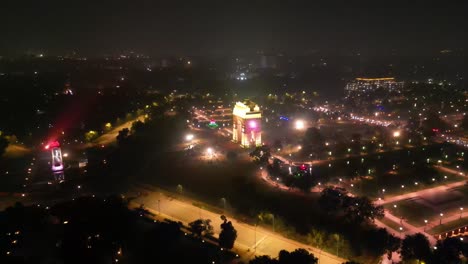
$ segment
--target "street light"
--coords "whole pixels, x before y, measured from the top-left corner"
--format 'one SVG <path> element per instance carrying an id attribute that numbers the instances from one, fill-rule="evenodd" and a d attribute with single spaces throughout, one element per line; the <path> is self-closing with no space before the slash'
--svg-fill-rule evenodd
<path id="1" fill-rule="evenodd" d="M 221 198 L 221 200 L 223 203 L 223 213 L 225 213 L 226 207 L 226 198 L 222 197 L 224 198 Z"/>
<path id="2" fill-rule="evenodd" d="M 161 215 L 160 203 L 160 199 L 158 199 L 158 207 L 159 215 Z"/>
<path id="3" fill-rule="evenodd" d="M 394 131 L 393 133 L 393 137 L 395 137 L 395 138 L 399 137 L 401 133 L 399 132 L 401 131 Z"/>
<path id="4" fill-rule="evenodd" d="M 192 141 L 194 137 L 194 135 L 192 134 L 188 134 L 185 136 L 185 140 L 188 141 Z"/>
<path id="5" fill-rule="evenodd" d="M 400 233 L 400 238 L 402 235 L 403 227 L 399 227 Z"/>
<path id="6" fill-rule="evenodd" d="M 464 209 L 463 207 L 460 207 L 460 220 L 462 218 L 462 214 Z"/>
<path id="7" fill-rule="evenodd" d="M 439 223 L 441 226 L 442 222 L 442 218 L 444 214 L 442 213 L 440 213 L 440 223 Z"/>
<path id="8" fill-rule="evenodd" d="M 428 221 L 429 220 L 424 220 L 425 225 L 424 230 L 425 232 L 427 227 Z"/>
<path id="9" fill-rule="evenodd" d="M 272 218 L 272 220 L 273 232 L 275 232 L 275 221 L 274 214 L 271 214 Z"/>
<path id="10" fill-rule="evenodd" d="M 305 127 L 305 122 L 302 120 L 297 120 L 295 123 L 295 128 L 298 130 L 303 130 Z"/>
<path id="11" fill-rule="evenodd" d="M 213 149 L 212 148 L 208 148 L 206 151 L 208 155 L 210 155 L 211 158 L 213 154 Z"/>

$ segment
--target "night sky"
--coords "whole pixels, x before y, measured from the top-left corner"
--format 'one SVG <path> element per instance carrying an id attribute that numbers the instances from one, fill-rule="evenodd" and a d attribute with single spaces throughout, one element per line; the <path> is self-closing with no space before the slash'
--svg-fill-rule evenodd
<path id="1" fill-rule="evenodd" d="M 333 52 L 353 51 L 362 52 L 382 52 L 394 49 L 406 53 L 445 49 L 466 48 L 468 31 L 468 1 L 439 1 L 438 6 L 427 1 L 230 1 L 221 0 L 215 1 L 140 1 L 136 0 L 120 1 L 93 0 L 71 1 L 58 0 L 18 1 L 3 1 L 0 10 L 0 55 L 38 51 L 49 53 L 68 52 L 74 50 L 86 54 L 97 54 L 132 50 L 152 55 L 173 54 L 184 54 L 201 55 L 256 51 L 285 52 L 301 54 L 317 50 L 325 50 Z"/>

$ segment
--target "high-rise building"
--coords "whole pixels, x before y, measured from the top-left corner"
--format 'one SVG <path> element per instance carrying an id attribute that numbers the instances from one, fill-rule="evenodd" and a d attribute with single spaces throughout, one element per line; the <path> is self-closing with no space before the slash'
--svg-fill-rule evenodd
<path id="1" fill-rule="evenodd" d="M 381 88 L 382 89 L 388 92 L 394 91 L 398 91 L 402 89 L 404 85 L 404 82 L 398 82 L 392 77 L 387 77 L 383 78 L 357 78 L 353 81 L 348 83 L 345 88 L 347 93 L 360 93 L 371 92 Z"/>
<path id="2" fill-rule="evenodd" d="M 243 147 L 258 146 L 262 144 L 261 137 L 261 112 L 259 106 L 251 101 L 247 100 L 243 102 L 237 102 L 233 110 L 233 141 L 239 143 Z"/>

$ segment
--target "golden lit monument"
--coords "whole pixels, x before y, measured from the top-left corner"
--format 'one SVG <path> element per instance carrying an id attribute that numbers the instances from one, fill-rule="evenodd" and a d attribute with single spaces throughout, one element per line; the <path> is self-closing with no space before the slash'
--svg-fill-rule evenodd
<path id="1" fill-rule="evenodd" d="M 237 102 L 233 110 L 233 141 L 240 143 L 241 147 L 245 147 L 258 146 L 262 144 L 261 137 L 261 112 L 259 106 L 248 100 L 243 101 L 245 102 Z"/>

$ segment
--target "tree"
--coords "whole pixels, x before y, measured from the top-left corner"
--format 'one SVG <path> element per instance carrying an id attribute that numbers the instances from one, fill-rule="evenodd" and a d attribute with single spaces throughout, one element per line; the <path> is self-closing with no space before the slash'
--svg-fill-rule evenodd
<path id="1" fill-rule="evenodd" d="M 117 138 L 116 136 L 117 142 L 120 145 L 127 140 L 129 136 L 129 132 L 130 132 L 128 128 L 125 128 L 123 129 L 118 132 Z"/>
<path id="2" fill-rule="evenodd" d="M 331 188 L 329 187 L 322 190 L 321 195 L 319 199 L 319 204 L 326 212 L 331 213 L 335 213 L 340 209 L 341 209 L 344 197 L 348 195 L 346 191 L 339 188 Z"/>
<path id="3" fill-rule="evenodd" d="M 289 252 L 285 250 L 281 250 L 279 253 L 279 263 L 282 264 L 314 264 L 318 263 L 318 259 L 311 253 L 309 253 L 306 249 L 300 248 L 292 252 Z"/>
<path id="4" fill-rule="evenodd" d="M 444 264 L 456 264 L 461 263 L 460 255 L 464 254 L 463 251 L 464 244 L 460 239 L 455 237 L 450 237 L 452 238 L 447 238 L 441 241 L 437 241 L 436 248 L 434 252 L 433 257 L 431 263 Z"/>
<path id="5" fill-rule="evenodd" d="M 5 153 L 7 148 L 9 144 L 8 140 L 5 138 L 1 136 L 0 137 L 0 157 Z"/>
<path id="6" fill-rule="evenodd" d="M 266 145 L 262 145 L 255 148 L 249 155 L 256 161 L 261 164 L 269 162 L 268 161 L 268 160 L 271 156 L 270 148 Z"/>
<path id="7" fill-rule="evenodd" d="M 366 197 L 352 197 L 346 196 L 344 200 L 344 206 L 346 214 L 346 219 L 353 223 L 361 223 L 368 220 L 372 221 L 376 218 L 382 218 L 384 215 L 384 210 L 383 206 L 374 206 L 372 201 Z"/>
<path id="8" fill-rule="evenodd" d="M 98 137 L 98 133 L 95 131 L 91 130 L 85 133 L 85 140 L 88 142 L 90 142 Z"/>
<path id="9" fill-rule="evenodd" d="M 232 249 L 234 245 L 234 243 L 237 237 L 237 232 L 235 228 L 233 226 L 231 221 L 227 221 L 226 217 L 222 216 L 221 218 L 224 222 L 219 226 L 221 227 L 221 231 L 219 237 L 219 245 L 221 248 Z"/>
<path id="10" fill-rule="evenodd" d="M 197 235 L 199 237 L 201 237 L 205 235 L 211 235 L 214 233 L 213 228 L 213 227 L 211 224 L 211 220 L 209 219 L 198 219 L 188 224 L 193 233 Z"/>
<path id="11" fill-rule="evenodd" d="M 143 131 L 144 127 L 145 126 L 143 122 L 139 120 L 138 120 L 134 122 L 133 121 L 131 128 L 132 133 L 139 134 Z"/>
<path id="12" fill-rule="evenodd" d="M 265 255 L 261 256 L 255 256 L 255 258 L 249 261 L 249 264 L 279 264 L 278 260 L 270 257 L 271 256 Z"/>
<path id="13" fill-rule="evenodd" d="M 412 261 L 416 260 L 421 261 L 428 262 L 431 255 L 430 244 L 427 238 L 421 233 L 419 233 L 412 235 L 408 235 L 403 239 L 401 247 L 401 256 L 404 261 Z"/>

